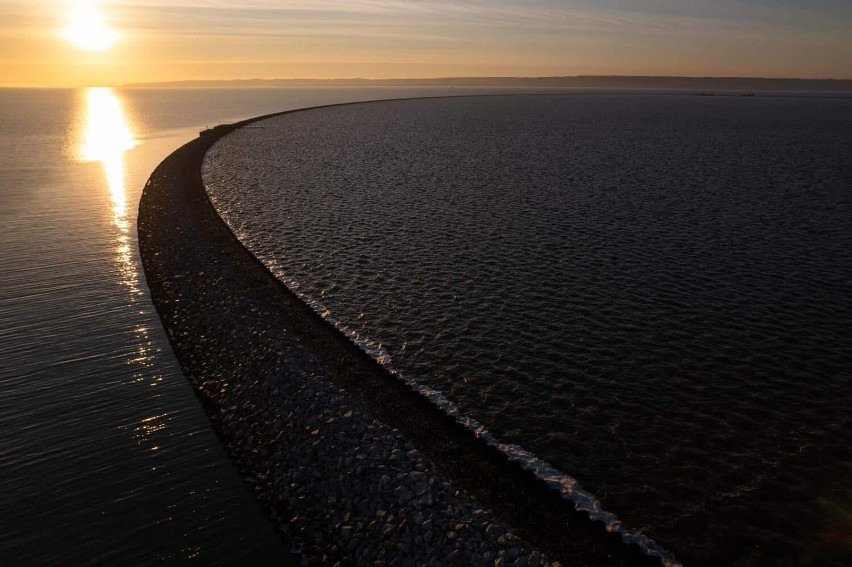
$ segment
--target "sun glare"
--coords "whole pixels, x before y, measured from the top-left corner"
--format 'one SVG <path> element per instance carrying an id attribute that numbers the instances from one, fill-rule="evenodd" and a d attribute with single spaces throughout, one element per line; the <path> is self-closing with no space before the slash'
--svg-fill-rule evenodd
<path id="1" fill-rule="evenodd" d="M 88 51 L 104 51 L 113 45 L 118 38 L 117 32 L 106 25 L 101 15 L 89 2 L 81 6 L 71 15 L 69 25 L 63 30 L 63 37 L 79 48 Z"/>
<path id="2" fill-rule="evenodd" d="M 138 144 L 136 137 L 128 124 L 119 98 L 111 88 L 89 88 L 86 95 L 87 100 L 85 126 L 78 152 L 78 160 L 86 162 L 101 161 L 103 164 L 115 211 L 116 217 L 123 217 L 125 213 L 124 165 L 123 154 Z"/>

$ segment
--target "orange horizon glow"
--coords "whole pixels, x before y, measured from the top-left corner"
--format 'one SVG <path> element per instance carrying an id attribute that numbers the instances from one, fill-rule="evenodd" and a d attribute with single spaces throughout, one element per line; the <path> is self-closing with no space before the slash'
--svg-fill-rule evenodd
<path id="1" fill-rule="evenodd" d="M 707 0 L 638 0 L 625 7 L 621 3 L 586 0 L 495 0 L 489 3 L 445 0 L 426 2 L 391 0 L 246 0 L 229 4 L 216 0 L 3 0 L 0 9 L 0 86 L 61 87 L 193 80 L 370 78 L 375 79 L 518 76 L 625 75 L 781 77 L 850 79 L 852 55 L 852 3 L 810 3 L 799 0 L 733 2 L 724 9 Z"/>

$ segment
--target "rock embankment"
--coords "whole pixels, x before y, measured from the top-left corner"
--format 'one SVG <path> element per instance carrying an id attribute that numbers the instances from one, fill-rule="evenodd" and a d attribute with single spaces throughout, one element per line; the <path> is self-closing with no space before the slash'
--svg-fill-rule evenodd
<path id="1" fill-rule="evenodd" d="M 178 359 L 239 470 L 275 526 L 306 564 L 435 565 L 557 565 L 557 557 L 565 564 L 657 564 L 581 514 L 409 390 L 296 299 L 240 245 L 208 203 L 199 175 L 204 153 L 221 133 L 202 136 L 173 153 L 152 174 L 140 202 L 139 239 L 146 276 L 156 305 Z"/>

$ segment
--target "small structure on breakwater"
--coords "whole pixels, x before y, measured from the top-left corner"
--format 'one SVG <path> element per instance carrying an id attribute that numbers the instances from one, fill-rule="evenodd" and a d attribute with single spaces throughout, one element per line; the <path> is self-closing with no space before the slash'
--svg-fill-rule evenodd
<path id="1" fill-rule="evenodd" d="M 211 128 L 206 129 L 199 132 L 199 137 L 204 138 L 210 136 L 221 136 L 231 132 L 236 129 L 236 126 L 232 124 L 220 124 L 211 129 Z"/>

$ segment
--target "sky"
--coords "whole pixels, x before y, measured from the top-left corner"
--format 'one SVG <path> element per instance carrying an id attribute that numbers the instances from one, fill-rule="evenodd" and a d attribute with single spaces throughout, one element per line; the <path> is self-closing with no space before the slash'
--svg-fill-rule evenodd
<path id="1" fill-rule="evenodd" d="M 0 0 L 0 86 L 83 86 L 198 79 L 297 78 L 403 78 L 483 76 L 640 75 L 739 76 L 819 78 L 852 78 L 852 0 L 433 0 L 427 1 L 369 0 Z"/>

